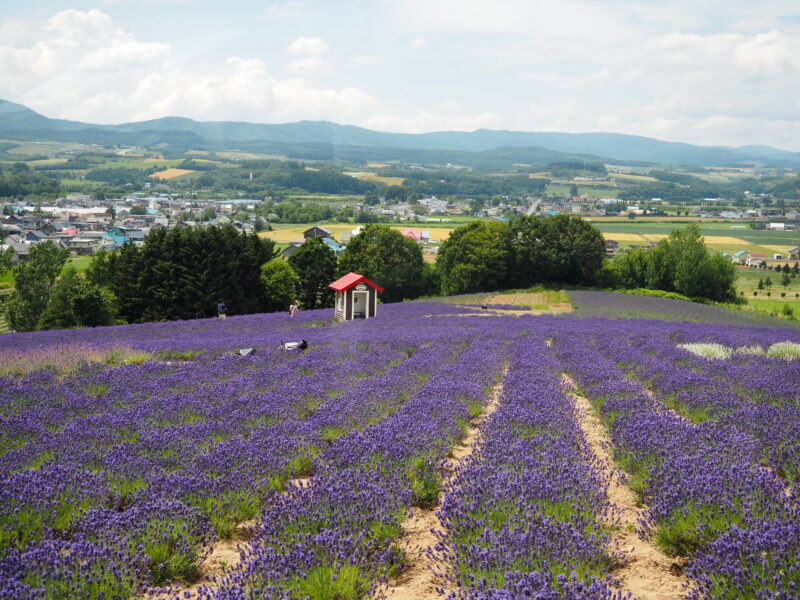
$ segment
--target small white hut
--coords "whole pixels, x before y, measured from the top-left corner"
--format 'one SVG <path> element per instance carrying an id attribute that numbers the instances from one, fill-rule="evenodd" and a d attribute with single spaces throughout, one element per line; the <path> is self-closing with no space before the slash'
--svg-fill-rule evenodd
<path id="1" fill-rule="evenodd" d="M 377 294 L 384 292 L 382 288 L 362 275 L 351 272 L 329 285 L 335 292 L 335 318 L 339 320 L 352 320 L 358 318 L 367 318 L 376 316 L 377 302 Z"/>

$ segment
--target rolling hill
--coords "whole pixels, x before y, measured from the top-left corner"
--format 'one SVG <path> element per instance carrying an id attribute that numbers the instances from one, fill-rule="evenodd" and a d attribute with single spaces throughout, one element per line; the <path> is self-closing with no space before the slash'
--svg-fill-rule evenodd
<path id="1" fill-rule="evenodd" d="M 201 122 L 186 118 L 172 117 L 115 125 L 101 125 L 49 118 L 19 104 L 0 99 L 0 138 L 19 140 L 46 140 L 155 147 L 175 152 L 190 150 L 238 150 L 318 160 L 391 161 L 443 164 L 450 163 L 475 167 L 495 168 L 518 163 L 542 165 L 557 161 L 576 160 L 697 166 L 748 166 L 753 164 L 780 167 L 800 167 L 800 153 L 756 145 L 738 147 L 700 146 L 616 133 L 590 133 L 526 132 L 482 129 L 470 132 L 439 132 L 408 134 L 381 132 L 359 127 L 320 121 L 306 121 L 282 124 L 262 124 L 242 122 Z"/>

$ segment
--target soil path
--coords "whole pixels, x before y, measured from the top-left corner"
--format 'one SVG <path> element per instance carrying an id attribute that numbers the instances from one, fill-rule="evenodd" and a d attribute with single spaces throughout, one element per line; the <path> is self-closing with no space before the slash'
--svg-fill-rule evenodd
<path id="1" fill-rule="evenodd" d="M 453 590 L 452 583 L 435 574 L 435 569 L 441 569 L 441 565 L 434 562 L 427 552 L 428 548 L 433 548 L 439 539 L 432 531 L 442 531 L 444 528 L 435 510 L 426 510 L 414 507 L 402 526 L 404 533 L 398 544 L 405 554 L 407 566 L 400 575 L 389 583 L 388 589 L 380 590 L 381 595 L 390 600 L 426 600 L 443 597 Z M 481 441 L 480 425 L 495 412 L 502 394 L 503 381 L 508 370 L 507 364 L 502 370 L 500 381 L 492 388 L 490 400 L 482 415 L 472 420 L 465 435 L 452 451 L 452 456 L 447 462 L 445 480 L 442 487 L 446 489 L 448 484 L 466 459 L 471 456 Z M 438 505 L 441 505 L 444 496 L 440 496 Z"/>
<path id="2" fill-rule="evenodd" d="M 687 593 L 686 578 L 681 574 L 683 565 L 679 560 L 670 557 L 660 551 L 652 544 L 641 539 L 632 529 L 638 525 L 639 518 L 644 509 L 637 504 L 634 494 L 620 478 L 620 473 L 609 452 L 611 444 L 607 431 L 587 399 L 573 391 L 571 395 L 578 409 L 581 428 L 592 450 L 610 481 L 608 495 L 618 527 L 611 531 L 612 541 L 611 545 L 625 552 L 625 563 L 617 567 L 613 574 L 620 580 L 620 589 L 631 593 L 639 600 L 679 600 Z M 563 375 L 564 383 L 571 391 L 576 389 L 574 382 L 569 376 Z"/>

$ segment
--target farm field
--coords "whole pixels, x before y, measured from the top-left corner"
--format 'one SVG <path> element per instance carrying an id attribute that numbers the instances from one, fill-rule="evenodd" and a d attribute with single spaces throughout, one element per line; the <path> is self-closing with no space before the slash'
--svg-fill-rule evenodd
<path id="1" fill-rule="evenodd" d="M 766 316 L 763 327 L 698 322 L 726 312 L 711 306 L 692 323 L 591 317 L 583 306 L 616 308 L 604 293 L 569 292 L 578 316 L 539 316 L 504 307 L 508 298 L 485 296 L 495 316 L 465 305 L 470 298 L 381 305 L 376 319 L 333 324 L 330 310 L 304 311 L 296 318 L 275 314 L 0 336 L 0 598 L 358 599 L 395 594 L 424 580 L 424 597 L 593 599 L 646 598 L 730 599 L 793 598 L 800 581 L 797 482 L 800 477 L 800 344 L 800 331 L 781 328 Z M 282 350 L 282 341 L 303 339 L 310 345 L 302 354 Z M 526 302 L 564 300 L 561 292 L 548 292 Z M 641 313 L 659 310 L 646 298 L 630 296 L 625 302 L 645 302 Z"/>
<path id="2" fill-rule="evenodd" d="M 371 172 L 344 172 L 342 173 L 362 180 L 379 182 L 389 186 L 396 185 L 402 185 L 405 181 L 405 177 L 398 177 L 380 176 Z"/>
<path id="3" fill-rule="evenodd" d="M 750 298 L 754 291 L 758 291 L 759 296 L 764 295 L 766 291 L 771 291 L 773 296 L 780 296 L 780 292 L 786 292 L 787 297 L 794 297 L 795 293 L 800 292 L 800 276 L 791 278 L 789 285 L 785 288 L 781 284 L 782 274 L 771 269 L 762 269 L 736 266 L 737 282 L 737 289 L 745 292 L 746 297 Z M 768 278 L 772 281 L 772 285 L 770 289 L 758 290 L 758 284 L 759 280 L 764 280 Z M 791 267 L 795 263 L 790 263 Z"/>
<path id="4" fill-rule="evenodd" d="M 586 195 L 602 198 L 617 198 L 619 191 L 612 182 L 605 185 L 594 183 L 587 183 L 575 182 L 579 195 L 588 194 Z M 568 195 L 573 183 L 549 183 L 546 188 L 546 193 L 550 195 Z"/>
<path id="5" fill-rule="evenodd" d="M 273 231 L 261 233 L 260 235 L 274 240 L 277 242 L 288 242 L 294 239 L 303 239 L 303 232 L 313 226 L 309 224 L 303 225 L 285 225 L 275 224 Z M 401 231 L 407 228 L 414 228 L 431 232 L 431 241 L 441 242 L 447 238 L 454 227 L 432 227 L 426 223 L 416 223 L 418 224 L 396 225 L 388 225 L 393 229 Z M 334 224 L 323 224 L 319 225 L 332 233 L 335 239 L 341 240 L 342 234 L 349 234 L 358 225 L 336 223 Z"/>
<path id="6" fill-rule="evenodd" d="M 675 218 L 669 218 L 669 222 L 652 221 L 640 222 L 626 222 L 602 220 L 592 217 L 590 221 L 601 231 L 606 239 L 614 239 L 624 245 L 645 245 L 651 241 L 657 241 L 669 235 L 672 230 L 681 228 L 690 222 L 698 222 L 706 243 L 711 249 L 728 253 L 734 253 L 740 250 L 761 253 L 771 257 L 774 253 L 785 253 L 788 248 L 798 245 L 800 234 L 796 231 L 781 232 L 764 230 L 742 229 L 732 229 L 730 223 L 710 222 L 694 219 L 674 223 Z"/>
<path id="7" fill-rule="evenodd" d="M 195 170 L 172 168 L 168 169 L 150 174 L 149 177 L 156 179 L 160 179 L 167 180 L 173 179 L 196 172 Z"/>

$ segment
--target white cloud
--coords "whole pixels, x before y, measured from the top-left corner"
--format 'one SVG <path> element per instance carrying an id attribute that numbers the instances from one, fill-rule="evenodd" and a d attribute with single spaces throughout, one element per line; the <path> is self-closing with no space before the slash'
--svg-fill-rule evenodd
<path id="1" fill-rule="evenodd" d="M 329 50 L 329 46 L 323 39 L 316 37 L 311 37 L 299 36 L 287 49 L 287 53 L 294 55 L 318 56 L 326 54 Z"/>
<path id="2" fill-rule="evenodd" d="M 362 124 L 366 127 L 383 131 L 413 133 L 418 133 L 434 131 L 471 131 L 482 128 L 498 128 L 502 122 L 499 114 L 492 112 L 488 112 L 477 115 L 457 115 L 447 110 L 458 104 L 451 106 L 449 102 L 442 105 L 433 109 L 419 109 L 409 115 L 403 114 L 382 113 L 376 114 L 364 120 Z"/>
<path id="3" fill-rule="evenodd" d="M 44 26 L 39 40 L 29 47 L 0 46 L 0 87 L 15 94 L 23 94 L 50 79 L 57 80 L 68 78 L 72 72 L 77 76 L 86 72 L 115 73 L 127 68 L 146 68 L 166 61 L 170 54 L 170 44 L 138 42 L 129 34 L 115 27 L 108 16 L 96 9 L 85 12 L 66 10 L 54 15 Z"/>
<path id="4" fill-rule="evenodd" d="M 384 63 L 384 59 L 382 57 L 371 55 L 360 55 L 358 56 L 354 56 L 348 59 L 348 62 L 355 64 L 364 65 L 372 65 Z"/>
<path id="5" fill-rule="evenodd" d="M 258 23 L 241 23 L 233 6 L 228 20 L 206 14 L 198 3 L 190 21 L 172 26 L 170 9 L 180 0 L 169 0 L 154 17 L 171 25 L 152 28 L 141 14 L 124 27 L 108 14 L 128 14 L 134 1 L 125 0 L 104 11 L 62 10 L 43 22 L 42 12 L 11 18 L 0 15 L 0 96 L 27 105 L 49 116 L 108 123 L 178 114 L 198 119 L 264 121 L 325 119 L 396 131 L 467 130 L 484 127 L 524 130 L 617 131 L 699 143 L 767 143 L 800 151 L 800 22 L 781 16 L 795 13 L 796 0 L 729 1 L 723 5 L 706 0 L 674 0 L 668 9 L 647 0 L 566 0 L 548 3 L 512 0 L 378 0 L 362 7 L 363 22 L 355 24 L 347 11 L 311 10 L 309 1 L 273 0 L 263 3 Z M 206 37 L 201 44 L 178 25 L 190 27 L 211 20 L 223 30 L 230 26 L 237 35 Z M 249 29 L 265 32 L 263 39 L 241 34 Z M 388 68 L 363 68 L 380 62 Z M 334 48 L 343 61 L 333 63 Z M 435 54 L 417 50 L 435 46 Z M 457 97 L 459 105 L 442 101 Z M 317 36 L 296 36 L 312 30 Z"/>
<path id="6" fill-rule="evenodd" d="M 325 119 L 352 122 L 379 105 L 372 96 L 352 86 L 338 89 L 333 87 L 319 88 L 300 78 L 282 79 L 269 72 L 266 62 L 260 59 L 235 57 L 193 65 L 180 61 L 173 55 L 169 44 L 138 41 L 133 35 L 116 27 L 109 16 L 97 10 L 85 12 L 70 10 L 55 14 L 37 34 L 40 40 L 27 47 L 18 48 L 0 43 L 0 96 L 25 104 L 49 116 L 102 123 L 142 120 L 174 115 L 203 120 L 245 120 L 255 122 L 275 122 L 303 119 Z M 299 56 L 293 68 L 304 74 L 324 67 L 324 61 L 318 54 L 327 52 L 327 45 L 320 38 L 299 38 L 295 47 Z"/>
<path id="7" fill-rule="evenodd" d="M 320 57 L 314 56 L 309 56 L 291 62 L 284 68 L 288 71 L 296 75 L 303 76 L 311 76 L 330 69 L 328 61 Z"/>
<path id="8" fill-rule="evenodd" d="M 282 4 L 271 6 L 264 11 L 264 15 L 271 18 L 298 18 L 304 16 L 305 2 L 290 1 Z"/>

